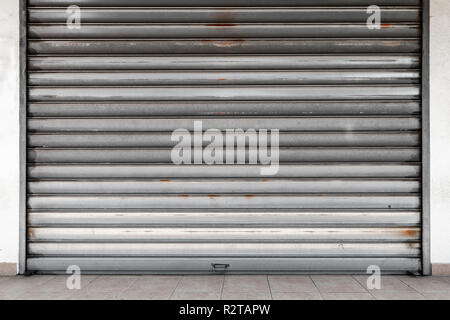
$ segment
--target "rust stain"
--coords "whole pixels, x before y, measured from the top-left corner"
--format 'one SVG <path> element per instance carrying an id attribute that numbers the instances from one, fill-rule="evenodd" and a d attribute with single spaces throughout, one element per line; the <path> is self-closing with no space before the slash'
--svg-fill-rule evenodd
<path id="1" fill-rule="evenodd" d="M 228 23 L 219 23 L 215 24 L 207 24 L 204 26 L 219 27 L 231 27 L 236 26 L 236 24 Z"/>
<path id="2" fill-rule="evenodd" d="M 269 180 L 268 179 L 264 179 L 261 181 L 265 182 L 269 182 Z"/>
<path id="3" fill-rule="evenodd" d="M 221 78 L 218 80 L 223 81 L 228 80 L 225 78 Z"/>
<path id="4" fill-rule="evenodd" d="M 407 230 L 402 230 L 401 233 L 403 236 L 410 237 L 417 237 L 419 233 L 417 230 L 413 230 L 409 229 Z"/>
<path id="5" fill-rule="evenodd" d="M 225 113 L 223 112 L 217 112 L 218 115 L 223 115 Z"/>
<path id="6" fill-rule="evenodd" d="M 160 182 L 171 182 L 171 180 L 169 179 L 161 179 Z"/>
<path id="7" fill-rule="evenodd" d="M 35 234 L 34 229 L 32 228 L 28 228 L 27 232 L 28 234 L 28 238 L 30 239 L 34 238 Z"/>
<path id="8" fill-rule="evenodd" d="M 245 198 L 251 198 L 255 197 L 255 195 L 244 195 Z"/>
<path id="9" fill-rule="evenodd" d="M 385 46 L 394 47 L 398 46 L 398 42 L 392 41 L 384 41 L 383 43 Z"/>
<path id="10" fill-rule="evenodd" d="M 186 198 L 190 196 L 186 194 L 182 194 L 182 195 L 177 196 L 179 197 Z"/>
<path id="11" fill-rule="evenodd" d="M 381 28 L 391 28 L 392 26 L 392 24 L 381 24 Z"/>

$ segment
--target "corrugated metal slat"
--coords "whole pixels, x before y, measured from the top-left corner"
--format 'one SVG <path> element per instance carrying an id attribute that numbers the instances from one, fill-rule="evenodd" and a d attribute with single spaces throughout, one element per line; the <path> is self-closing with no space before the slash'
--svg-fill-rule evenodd
<path id="1" fill-rule="evenodd" d="M 192 69 L 196 70 L 221 69 L 227 70 L 234 69 L 254 70 L 291 69 L 366 69 L 374 68 L 385 69 L 420 68 L 420 57 L 416 55 L 339 55 L 251 55 L 229 56 L 169 56 L 87 56 L 83 57 L 73 56 L 30 56 L 29 61 L 29 70 L 53 70 L 57 71 L 64 70 L 77 70 L 81 71 L 92 70 L 141 70 L 186 70 Z"/>
<path id="2" fill-rule="evenodd" d="M 234 196 L 213 194 L 203 196 L 182 194 L 184 195 L 139 195 L 135 196 L 125 195 L 106 196 L 102 195 L 93 196 L 79 195 L 66 195 L 41 196 L 33 195 L 28 197 L 28 208 L 43 210 L 50 209 L 148 209 L 419 209 L 421 204 L 420 196 L 412 194 L 377 195 L 373 194 L 337 195 L 312 194 L 308 195 L 295 194 L 281 195 L 270 195 L 256 196 L 251 194 Z"/>
<path id="3" fill-rule="evenodd" d="M 345 210 L 314 210 L 304 211 L 296 209 L 259 210 L 248 209 L 244 211 L 236 210 L 219 211 L 215 210 L 204 211 L 188 210 L 149 210 L 145 211 L 101 210 L 96 211 L 82 210 L 29 211 L 29 226 L 46 226 L 50 227 L 67 226 L 119 226 L 140 227 L 144 226 L 165 227 L 175 227 L 198 226 L 207 227 L 220 225 L 225 227 L 236 226 L 256 227 L 261 226 L 272 227 L 329 226 L 340 227 L 353 226 L 379 227 L 396 226 L 420 226 L 420 211 L 396 211 Z"/>
<path id="4" fill-rule="evenodd" d="M 367 266 L 377 265 L 386 273 L 403 274 L 420 269 L 420 258 L 342 258 L 279 258 L 198 258 L 141 258 L 130 257 L 124 258 L 101 258 L 97 257 L 91 258 L 78 257 L 74 258 L 49 258 L 29 258 L 28 263 L 30 269 L 46 273 L 59 272 L 66 269 L 70 266 L 76 264 L 83 270 L 89 273 L 113 273 L 117 274 L 140 273 L 158 273 L 171 274 L 193 274 L 214 272 L 210 263 L 223 264 L 230 264 L 229 273 L 245 274 L 254 273 L 270 274 L 285 273 L 334 273 L 367 274 Z"/>
<path id="5" fill-rule="evenodd" d="M 85 8 L 83 10 L 83 22 L 88 23 L 200 23 L 228 24 L 238 22 L 242 23 L 277 22 L 329 22 L 360 22 L 367 19 L 367 7 L 301 7 L 279 8 L 270 7 L 262 8 L 149 8 L 142 7 L 138 8 Z M 67 13 L 65 8 L 31 8 L 29 12 L 29 22 L 34 23 L 65 23 L 67 19 Z M 421 19 L 419 7 L 400 8 L 396 7 L 381 7 L 381 14 L 386 22 L 417 22 Z"/>
<path id="6" fill-rule="evenodd" d="M 182 165 L 178 166 L 171 164 L 166 165 L 160 164 L 153 165 L 147 164 L 36 164 L 28 166 L 28 174 L 31 179 L 63 179 L 86 178 L 158 178 L 162 179 L 175 178 L 261 178 L 261 166 L 255 165 Z M 416 163 L 397 163 L 391 164 L 385 163 L 302 163 L 300 164 L 280 164 L 279 171 L 272 177 L 297 178 L 340 178 L 344 177 L 357 178 L 418 178 L 421 174 L 421 166 Z"/>
<path id="7" fill-rule="evenodd" d="M 192 0 L 188 1 L 182 0 L 29 0 L 29 6 L 44 6 L 53 7 L 75 5 L 90 7 L 132 7 L 136 6 L 141 7 L 206 7 L 225 7 L 229 6 L 238 7 L 242 7 L 287 6 L 312 6 L 316 5 L 321 6 L 348 6 L 359 5 L 368 6 L 374 4 L 369 0 L 321 0 L 320 4 L 315 0 Z M 381 6 L 385 5 L 394 6 L 409 6 L 413 5 L 417 6 L 421 5 L 420 0 L 378 0 L 377 4 Z"/>
<path id="8" fill-rule="evenodd" d="M 120 257 L 126 257 L 131 255 L 139 257 L 151 256 L 164 258 L 173 256 L 182 257 L 196 256 L 201 257 L 309 257 L 352 257 L 356 256 L 369 257 L 420 257 L 420 244 L 392 243 L 374 244 L 370 243 L 360 244 L 349 243 L 344 245 L 339 244 L 307 243 L 276 244 L 272 243 L 259 244 L 239 243 L 210 243 L 206 244 L 196 243 L 135 243 L 131 244 L 105 243 L 31 243 L 28 249 L 31 256 L 58 256 L 109 257 L 113 256 Z"/>
<path id="9" fill-rule="evenodd" d="M 35 103 L 30 103 L 28 111 L 30 116 L 41 117 L 146 117 L 189 116 L 201 116 L 205 117 L 218 116 L 308 116 L 319 115 L 323 116 L 338 115 L 410 115 L 419 113 L 420 107 L 418 100 L 408 100 L 340 101 L 222 101 L 157 102 L 148 101 L 144 102 L 89 102 L 83 103 L 57 102 L 51 103 L 47 102 Z"/>

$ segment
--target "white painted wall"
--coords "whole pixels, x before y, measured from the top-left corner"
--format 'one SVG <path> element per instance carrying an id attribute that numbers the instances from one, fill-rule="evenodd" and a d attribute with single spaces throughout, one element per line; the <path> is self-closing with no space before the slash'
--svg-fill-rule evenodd
<path id="1" fill-rule="evenodd" d="M 19 65 L 19 0 L 2 0 L 0 4 L 0 122 L 0 144 L 1 148 L 0 157 L 0 262 L 17 263 L 18 259 L 19 220 L 18 216 L 19 210 L 19 79 L 18 75 Z"/>
<path id="2" fill-rule="evenodd" d="M 450 0 L 431 0 L 431 122 L 432 172 L 432 263 L 450 263 L 450 52 Z M 0 95 L 1 99 L 0 108 L 0 144 L 3 150 L 0 157 L 0 262 L 18 262 L 18 251 L 19 175 L 19 103 L 18 92 L 19 88 L 18 75 L 19 7 L 18 0 L 2 0 L 0 6 Z"/>
<path id="3" fill-rule="evenodd" d="M 450 0 L 431 0 L 431 176 L 431 227 L 432 263 L 450 263 Z"/>

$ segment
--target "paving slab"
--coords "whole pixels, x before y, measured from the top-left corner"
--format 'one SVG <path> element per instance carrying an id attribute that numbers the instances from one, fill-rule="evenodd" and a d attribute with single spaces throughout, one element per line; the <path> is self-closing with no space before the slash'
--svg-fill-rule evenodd
<path id="1" fill-rule="evenodd" d="M 38 287 L 40 292 L 50 292 L 48 293 L 58 292 L 73 291 L 69 289 L 68 284 L 69 276 L 64 276 L 60 275 L 62 276 L 56 276 Z M 99 278 L 99 276 L 82 275 L 80 279 L 80 289 L 82 289 L 86 287 L 95 280 Z"/>
<path id="2" fill-rule="evenodd" d="M 423 296 L 428 300 L 450 300 L 450 292 L 437 292 L 433 293 L 423 293 Z"/>
<path id="3" fill-rule="evenodd" d="M 188 293 L 197 292 L 210 292 L 215 294 L 221 292 L 223 287 L 224 277 L 223 275 L 219 275 L 215 276 L 183 276 L 174 292 L 178 294 L 184 292 L 190 292 Z"/>
<path id="4" fill-rule="evenodd" d="M 91 291 L 90 291 L 89 291 L 85 289 L 83 290 L 75 290 L 75 291 L 69 298 L 69 300 L 118 300 L 119 298 L 120 293 L 114 292 Z"/>
<path id="5" fill-rule="evenodd" d="M 351 276 L 323 276 L 311 276 L 314 283 L 321 293 L 367 293 L 367 290 L 357 281 Z"/>
<path id="6" fill-rule="evenodd" d="M 169 291 L 172 293 L 176 288 L 180 282 L 183 276 L 139 276 L 133 284 L 131 285 L 130 290 L 141 290 L 149 292 Z"/>
<path id="7" fill-rule="evenodd" d="M 85 287 L 86 291 L 93 292 L 111 292 L 120 293 L 125 290 L 132 286 L 138 278 L 135 276 L 100 276 L 91 282 Z"/>
<path id="8" fill-rule="evenodd" d="M 446 292 L 450 292 L 450 282 L 448 277 L 418 277 L 400 276 L 399 278 L 400 280 L 420 293 Z"/>
<path id="9" fill-rule="evenodd" d="M 322 300 L 322 297 L 318 291 L 316 292 L 272 292 L 272 296 L 274 300 Z"/>
<path id="10" fill-rule="evenodd" d="M 70 290 L 60 291 L 42 291 L 38 289 L 34 289 L 34 290 L 26 292 L 16 299 L 17 300 L 68 300 L 73 294 L 74 293 Z"/>
<path id="11" fill-rule="evenodd" d="M 206 291 L 196 291 L 192 292 L 186 291 L 175 291 L 173 295 L 170 298 L 170 300 L 220 300 L 221 296 L 221 292 L 219 291 L 214 291 L 210 292 Z"/>
<path id="12" fill-rule="evenodd" d="M 247 291 L 248 292 L 232 292 L 223 290 L 225 291 L 222 294 L 222 300 L 272 300 L 272 296 L 269 292 L 261 291 L 263 292 L 255 291 L 251 292 Z"/>
<path id="13" fill-rule="evenodd" d="M 17 277 L 12 277 L 0 283 L 0 296 L 7 297 L 11 297 L 19 295 L 34 289 L 43 288 L 47 282 L 54 278 L 56 276 L 15 276 Z"/>
<path id="14" fill-rule="evenodd" d="M 362 286 L 370 292 L 373 290 L 376 291 L 382 290 L 385 291 L 411 291 L 415 292 L 416 291 L 405 283 L 401 281 L 398 277 L 394 276 L 382 276 L 381 279 L 381 288 L 379 289 L 369 289 L 367 285 L 367 281 L 369 277 L 369 276 L 364 275 L 362 276 L 354 276 L 354 277 L 361 285 Z"/>
<path id="15" fill-rule="evenodd" d="M 121 300 L 168 300 L 172 294 L 173 293 L 173 289 L 163 289 L 159 291 L 156 291 L 152 289 L 150 290 L 130 288 L 117 295 L 117 298 Z"/>
<path id="16" fill-rule="evenodd" d="M 286 293 L 288 292 L 292 293 L 296 292 L 301 293 L 307 292 L 318 293 L 318 290 L 311 278 L 308 276 L 268 276 L 270 287 L 272 293 L 277 292 L 282 292 Z"/>
<path id="17" fill-rule="evenodd" d="M 365 300 L 369 299 L 388 300 L 450 300 L 450 277 L 382 276 L 382 285 L 381 290 L 367 290 L 367 276 L 324 275 L 302 276 L 261 275 L 251 276 L 246 275 L 176 276 L 81 276 L 82 286 L 81 290 L 68 290 L 66 283 L 69 276 L 35 276 L 0 277 L 0 300 L 108 300 L 166 300 L 170 299 L 177 300 L 268 300 L 272 299 L 281 300 Z"/>
<path id="18" fill-rule="evenodd" d="M 419 293 L 414 291 L 397 291 L 379 290 L 375 290 L 370 292 L 377 300 L 425 300 L 425 297 Z"/>
<path id="19" fill-rule="evenodd" d="M 261 292 L 265 294 L 270 294 L 270 290 L 269 286 L 268 277 L 264 275 L 249 276 L 245 275 L 242 276 L 238 275 L 233 275 L 229 276 L 225 276 L 224 289 L 223 287 L 224 292 Z"/>
<path id="20" fill-rule="evenodd" d="M 375 298 L 369 293 L 321 293 L 322 296 L 324 300 L 374 300 Z"/>

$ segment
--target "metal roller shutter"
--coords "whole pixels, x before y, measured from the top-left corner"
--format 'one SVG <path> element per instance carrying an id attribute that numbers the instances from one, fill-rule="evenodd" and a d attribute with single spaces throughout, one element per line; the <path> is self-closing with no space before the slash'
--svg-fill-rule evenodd
<path id="1" fill-rule="evenodd" d="M 228 265 L 228 273 L 362 273 L 371 265 L 378 265 L 386 273 L 416 273 L 421 271 L 421 47 L 421 0 L 378 0 L 383 21 L 380 29 L 367 29 L 367 8 L 373 1 L 358 0 L 28 0 L 28 205 L 27 270 L 45 273 L 64 272 L 69 265 L 78 265 L 86 273 L 207 273 L 217 271 L 212 266 Z M 257 165 L 175 165 L 171 163 L 172 131 L 179 128 L 193 129 L 194 120 L 203 120 L 203 129 L 280 129 L 280 169 L 276 177 L 262 178 Z M 82 29 L 66 28 L 67 6 L 81 6 Z"/>

